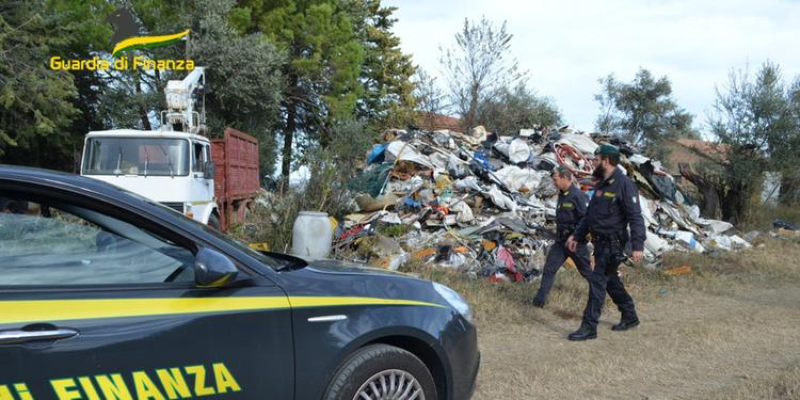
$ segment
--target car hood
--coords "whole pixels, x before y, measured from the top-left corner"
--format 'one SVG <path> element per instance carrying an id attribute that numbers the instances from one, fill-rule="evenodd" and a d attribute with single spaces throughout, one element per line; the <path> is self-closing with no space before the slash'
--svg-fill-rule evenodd
<path id="1" fill-rule="evenodd" d="M 311 269 L 316 272 L 330 274 L 356 274 L 379 275 L 401 277 L 419 279 L 412 275 L 393 271 L 361 265 L 353 263 L 327 259 L 305 259 L 308 264 L 307 269 Z"/>
<path id="2" fill-rule="evenodd" d="M 280 284 L 290 296 L 307 296 L 311 295 L 368 297 L 375 298 L 420 301 L 446 305 L 442 298 L 436 293 L 431 282 L 408 274 L 383 270 L 335 260 L 302 258 L 306 265 L 301 268 L 286 271 L 279 274 Z"/>

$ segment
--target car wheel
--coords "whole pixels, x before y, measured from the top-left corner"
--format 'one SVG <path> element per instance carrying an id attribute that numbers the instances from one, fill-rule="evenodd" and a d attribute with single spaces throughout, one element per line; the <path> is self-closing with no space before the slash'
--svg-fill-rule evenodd
<path id="1" fill-rule="evenodd" d="M 334 376 L 323 398 L 327 400 L 376 400 L 381 399 L 404 400 L 436 400 L 437 396 L 436 388 L 432 375 L 423 362 L 411 353 L 402 349 L 387 345 L 370 345 L 359 350 L 347 359 Z"/>
<path id="2" fill-rule="evenodd" d="M 219 219 L 216 215 L 212 213 L 209 218 L 207 225 L 219 231 L 221 231 L 221 224 Z"/>

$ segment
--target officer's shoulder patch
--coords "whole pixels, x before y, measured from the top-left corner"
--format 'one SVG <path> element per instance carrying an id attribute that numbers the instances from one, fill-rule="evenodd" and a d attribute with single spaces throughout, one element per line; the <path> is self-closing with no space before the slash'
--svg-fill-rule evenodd
<path id="1" fill-rule="evenodd" d="M 631 198 L 633 203 L 635 203 L 633 204 L 637 203 L 638 199 L 637 196 L 632 196 Z"/>

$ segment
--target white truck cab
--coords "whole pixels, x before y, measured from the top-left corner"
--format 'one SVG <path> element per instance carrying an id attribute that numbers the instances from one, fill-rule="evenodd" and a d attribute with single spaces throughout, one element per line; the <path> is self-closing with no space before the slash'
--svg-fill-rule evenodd
<path id="1" fill-rule="evenodd" d="M 161 129 L 149 131 L 130 129 L 119 129 L 89 132 L 85 139 L 81 170 L 81 175 L 107 182 L 165 205 L 200 222 L 221 229 L 215 194 L 215 167 L 211 158 L 211 144 L 208 138 L 199 134 L 205 131 L 205 68 L 197 67 L 182 80 L 169 80 L 165 89 L 167 109 L 161 112 Z"/>
<path id="2" fill-rule="evenodd" d="M 89 132 L 85 138 L 84 151 L 81 169 L 81 175 L 104 181 L 138 194 L 165 205 L 202 223 L 214 226 L 218 221 L 217 217 L 212 215 L 217 207 L 215 199 L 214 174 L 214 165 L 211 161 L 211 145 L 208 138 L 192 133 L 172 131 L 146 131 L 127 129 L 96 131 Z"/>

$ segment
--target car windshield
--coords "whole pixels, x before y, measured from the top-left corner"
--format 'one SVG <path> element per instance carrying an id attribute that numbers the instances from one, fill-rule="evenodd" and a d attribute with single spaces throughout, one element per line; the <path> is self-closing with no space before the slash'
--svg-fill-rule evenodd
<path id="1" fill-rule="evenodd" d="M 131 175 L 154 176 L 187 176 L 189 171 L 189 144 L 187 140 L 181 139 L 129 137 L 95 137 L 87 140 L 84 158 L 83 171 L 84 175 Z"/>

